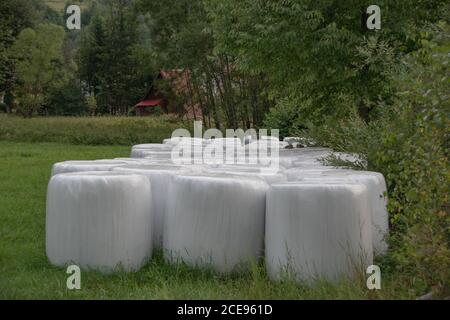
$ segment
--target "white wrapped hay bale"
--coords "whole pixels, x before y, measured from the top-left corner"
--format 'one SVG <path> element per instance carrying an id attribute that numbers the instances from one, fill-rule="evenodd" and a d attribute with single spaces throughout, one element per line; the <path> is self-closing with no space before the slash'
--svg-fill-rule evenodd
<path id="1" fill-rule="evenodd" d="M 150 157 L 148 158 L 142 158 L 142 160 L 144 160 L 142 164 L 155 164 L 170 165 L 174 165 L 173 161 L 170 159 L 157 159 Z"/>
<path id="2" fill-rule="evenodd" d="M 322 278 L 333 281 L 343 276 L 353 276 L 355 271 L 365 268 L 372 263 L 372 247 L 370 221 L 370 212 L 367 199 L 367 188 L 362 184 L 342 182 L 328 183 L 310 183 L 294 182 L 296 183 L 273 184 L 267 194 L 266 223 L 266 264 L 269 275 L 274 279 L 279 279 L 285 272 L 299 280 L 311 280 L 317 278 Z"/>
<path id="3" fill-rule="evenodd" d="M 279 143 L 279 148 L 281 149 L 285 149 L 290 147 L 290 144 L 286 142 L 282 141 Z"/>
<path id="4" fill-rule="evenodd" d="M 141 145 L 136 145 L 132 147 L 130 158 L 143 158 L 145 153 L 154 151 L 157 152 L 170 152 L 172 148 L 170 145 L 162 144 L 139 144 Z"/>
<path id="5" fill-rule="evenodd" d="M 265 197 L 268 186 L 262 179 L 258 178 L 217 174 L 204 174 L 202 175 L 184 175 L 174 176 L 169 187 L 169 193 L 172 199 L 168 204 L 164 235 L 164 252 L 166 259 L 173 262 L 182 261 L 192 266 L 208 266 L 220 272 L 229 272 L 247 265 L 251 261 L 255 261 L 262 255 L 263 251 L 265 204 Z"/>
<path id="6" fill-rule="evenodd" d="M 215 145 L 220 146 L 225 148 L 227 145 L 231 147 L 238 145 L 244 145 L 244 144 L 240 138 L 234 137 L 226 137 L 224 138 L 216 138 L 212 139 L 209 141 L 209 145 Z"/>
<path id="7" fill-rule="evenodd" d="M 310 169 L 319 168 L 325 169 L 329 168 L 333 168 L 328 166 L 327 166 L 317 159 L 294 159 L 289 167 L 290 168 L 312 168 Z"/>
<path id="8" fill-rule="evenodd" d="M 291 144 L 297 143 L 302 139 L 299 137 L 285 137 L 284 136 L 283 141 L 288 143 Z"/>
<path id="9" fill-rule="evenodd" d="M 181 138 L 173 140 L 176 142 L 168 142 L 169 145 L 172 145 L 172 149 L 170 155 L 171 162 L 178 165 L 191 164 L 201 164 L 203 161 L 203 153 L 204 149 L 208 144 L 210 140 L 206 140 L 198 138 Z M 151 157 L 151 155 L 146 155 L 147 158 Z"/>
<path id="10" fill-rule="evenodd" d="M 175 143 L 173 142 L 177 139 L 173 138 L 166 138 L 168 139 L 163 139 L 163 144 L 167 144 L 169 145 L 173 143 Z"/>
<path id="11" fill-rule="evenodd" d="M 142 196 L 152 197 L 152 207 L 153 243 L 154 247 L 158 248 L 162 247 L 164 218 L 166 214 L 166 205 L 170 196 L 168 192 L 169 181 L 170 181 L 172 175 L 192 172 L 184 166 L 167 165 L 157 164 L 147 164 L 145 165 L 130 165 L 112 168 L 112 171 L 116 172 L 131 173 L 143 175 L 150 181 L 151 187 L 151 194 L 146 195 L 142 192 Z"/>
<path id="12" fill-rule="evenodd" d="M 280 156 L 295 156 L 299 158 L 312 159 L 316 159 L 324 157 L 329 156 L 331 153 L 330 149 L 322 148 L 298 148 L 296 149 L 284 149 L 280 150 Z"/>
<path id="13" fill-rule="evenodd" d="M 46 252 L 51 263 L 60 266 L 68 264 L 76 264 L 83 268 L 90 268 L 106 272 L 110 272 L 120 266 L 126 271 L 137 270 L 152 253 L 151 198 L 143 195 L 151 194 L 151 187 L 149 181 L 144 176 L 103 171 L 60 174 L 53 176 L 48 184 L 46 219 Z"/>
<path id="14" fill-rule="evenodd" d="M 292 167 L 294 168 L 289 168 L 285 170 L 286 176 L 287 174 L 288 181 L 298 181 L 303 179 L 304 177 L 312 175 L 319 175 L 323 173 L 328 171 L 335 172 L 343 171 L 344 172 L 348 170 L 346 169 L 342 169 L 330 167 Z"/>
<path id="15" fill-rule="evenodd" d="M 270 138 L 272 137 L 268 137 L 266 138 L 262 138 L 258 140 L 254 140 L 248 144 L 246 145 L 249 147 L 254 148 L 271 150 L 272 149 L 282 149 L 287 146 L 288 146 L 288 143 L 282 141 L 278 141 L 276 137 Z"/>
<path id="16" fill-rule="evenodd" d="M 178 145 L 188 145 L 192 146 L 199 145 L 204 145 L 209 143 L 209 139 L 198 138 L 194 137 L 171 137 L 173 138 L 163 140 L 163 144 L 168 145 L 172 147 Z"/>
<path id="17" fill-rule="evenodd" d="M 267 167 L 256 167 L 234 166 L 230 165 L 228 166 L 221 166 L 210 168 L 205 168 L 203 172 L 209 173 L 230 174 L 228 175 L 243 176 L 257 177 L 261 178 L 269 184 L 277 183 L 287 181 L 286 175 L 280 170 L 275 169 L 271 170 Z"/>
<path id="18" fill-rule="evenodd" d="M 76 172 L 93 171 L 107 171 L 111 168 L 127 164 L 127 162 L 122 160 L 105 159 L 103 160 L 80 160 L 66 161 L 53 164 L 51 174 L 53 176 L 57 174 L 64 173 Z"/>
<path id="19" fill-rule="evenodd" d="M 144 158 L 146 152 L 148 152 L 148 150 L 146 149 L 132 149 L 131 152 L 130 157 L 133 158 Z"/>
<path id="20" fill-rule="evenodd" d="M 387 190 L 385 180 L 381 173 L 376 172 L 349 170 L 323 170 L 325 171 L 306 172 L 298 178 L 302 181 L 315 182 L 351 181 L 364 184 L 368 190 L 368 200 L 371 211 L 372 219 L 372 236 L 374 253 L 377 255 L 382 255 L 386 253 L 388 248 L 385 237 L 387 237 L 389 230 L 389 218 L 387 208 Z"/>
<path id="21" fill-rule="evenodd" d="M 280 164 L 287 168 L 302 167 L 304 168 L 309 167 L 313 168 L 316 167 L 326 167 L 320 160 L 330 154 L 329 149 L 323 148 L 303 148 L 301 149 L 281 149 L 279 153 L 280 161 L 279 159 Z"/>
<path id="22" fill-rule="evenodd" d="M 305 148 L 283 149 L 280 150 L 280 156 L 285 155 L 295 155 L 301 157 L 321 157 L 329 155 L 332 153 L 332 149 L 328 148 L 318 147 L 307 147 Z"/>
<path id="23" fill-rule="evenodd" d="M 243 164 L 225 164 L 211 165 L 207 165 L 206 164 L 205 169 L 218 168 L 223 168 L 236 169 L 240 171 L 248 171 L 252 172 L 256 170 L 260 171 L 269 168 L 268 166 L 259 164 L 253 164 L 245 163 Z M 286 170 L 286 168 L 282 166 L 277 167 L 279 168 L 275 168 L 275 171 L 278 172 L 284 173 Z"/>
<path id="24" fill-rule="evenodd" d="M 316 143 L 313 139 L 309 138 L 301 137 L 286 137 L 282 140 L 285 142 L 289 143 L 289 144 L 299 148 L 308 147 L 316 145 Z"/>
<path id="25" fill-rule="evenodd" d="M 314 158 L 308 158 L 296 156 L 288 156 L 284 155 L 279 157 L 279 164 L 288 169 L 297 167 L 308 168 L 308 167 L 313 168 L 319 168 L 317 167 L 323 168 L 325 167 L 320 161 Z"/>
<path id="26" fill-rule="evenodd" d="M 171 146 L 165 145 L 167 144 L 152 143 L 148 143 L 146 144 L 142 144 L 134 145 L 133 144 L 132 149 L 140 149 L 157 150 L 171 150 Z"/>
<path id="27" fill-rule="evenodd" d="M 172 152 L 170 151 L 147 151 L 143 153 L 144 157 L 144 158 L 151 159 L 168 159 L 170 160 L 172 156 Z"/>
<path id="28" fill-rule="evenodd" d="M 171 151 L 169 150 L 159 150 L 139 149 L 133 149 L 131 153 L 131 158 L 144 158 L 148 157 L 159 158 L 170 159 L 171 157 Z"/>
<path id="29" fill-rule="evenodd" d="M 358 163 L 367 164 L 367 161 L 359 155 L 355 153 L 351 154 L 350 153 L 338 152 L 333 152 L 332 155 L 338 159 L 344 161 L 354 163 Z"/>
<path id="30" fill-rule="evenodd" d="M 129 164 L 147 164 L 151 162 L 151 160 L 143 158 L 115 158 L 112 160 L 122 161 L 126 164 L 128 165 Z"/>

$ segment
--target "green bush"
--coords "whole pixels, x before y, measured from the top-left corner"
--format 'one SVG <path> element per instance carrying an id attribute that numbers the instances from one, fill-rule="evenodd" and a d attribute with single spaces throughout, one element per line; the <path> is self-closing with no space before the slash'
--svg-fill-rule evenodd
<path id="1" fill-rule="evenodd" d="M 24 142 L 55 142 L 84 145 L 130 145 L 140 143 L 160 143 L 162 140 L 171 136 L 172 131 L 180 127 L 187 128 L 189 125 L 172 116 L 150 117 L 137 118 L 132 117 L 39 117 L 28 119 L 23 119 L 18 117 L 11 116 L 0 119 L 0 140 Z"/>
<path id="2" fill-rule="evenodd" d="M 357 116 L 341 121 L 330 121 L 324 126 L 311 128 L 309 134 L 321 143 L 342 151 L 356 152 L 362 155 L 367 163 L 367 169 L 381 172 L 385 175 L 388 186 L 390 221 L 390 254 L 385 258 L 386 268 L 393 268 L 413 279 L 416 291 L 433 290 L 448 296 L 450 280 L 450 235 L 449 198 L 450 174 L 448 158 L 449 134 L 450 122 L 449 118 L 450 106 L 448 97 L 449 77 L 448 71 L 450 46 L 448 25 L 443 24 L 431 33 L 423 33 L 422 49 L 405 57 L 403 61 L 406 70 L 393 76 L 398 92 L 392 105 L 378 106 L 379 119 L 366 123 Z"/>

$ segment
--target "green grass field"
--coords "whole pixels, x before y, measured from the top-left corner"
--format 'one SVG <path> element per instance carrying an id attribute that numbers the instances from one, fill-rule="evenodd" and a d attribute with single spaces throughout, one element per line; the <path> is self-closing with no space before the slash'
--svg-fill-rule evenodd
<path id="1" fill-rule="evenodd" d="M 185 123 L 176 117 L 167 115 L 156 117 L 44 117 L 38 117 L 27 119 L 15 116 L 7 116 L 0 113 L 0 140 L 9 141 L 32 142 L 53 142 L 74 144 L 81 145 L 124 145 L 129 146 L 133 144 L 157 142 L 159 143 L 165 138 L 170 137 L 173 131 L 178 128 L 188 128 L 193 123 Z"/>
<path id="2" fill-rule="evenodd" d="M 160 252 L 155 253 L 153 258 L 137 273 L 104 275 L 94 272 L 82 272 L 81 290 L 70 291 L 66 287 L 67 274 L 65 269 L 51 266 L 45 255 L 45 208 L 46 190 L 52 163 L 70 159 L 90 159 L 120 157 L 129 155 L 130 147 L 124 146 L 81 146 L 67 144 L 10 142 L 0 141 L 0 299 L 204 299 L 394 299 L 410 299 L 415 297 L 412 282 L 403 279 L 397 274 L 382 273 L 382 289 L 374 291 L 366 289 L 365 280 L 345 281 L 334 285 L 324 282 L 317 282 L 310 286 L 302 285 L 291 282 L 274 283 L 267 279 L 262 263 L 246 273 L 223 276 L 207 270 L 194 270 L 184 266 L 172 266 L 165 263 Z"/>

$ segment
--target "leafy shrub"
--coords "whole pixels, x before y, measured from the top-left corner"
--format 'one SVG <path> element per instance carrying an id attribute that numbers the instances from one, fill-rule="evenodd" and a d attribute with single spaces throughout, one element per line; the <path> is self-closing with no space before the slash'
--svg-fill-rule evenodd
<path id="1" fill-rule="evenodd" d="M 448 71 L 450 46 L 448 25 L 442 24 L 432 32 L 422 34 L 421 49 L 402 58 L 404 71 L 392 76 L 398 90 L 393 105 L 377 106 L 378 119 L 367 123 L 357 116 L 338 121 L 329 121 L 326 125 L 312 128 L 308 133 L 321 143 L 342 151 L 360 153 L 367 163 L 367 169 L 381 172 L 385 175 L 388 185 L 391 232 L 390 240 L 391 251 L 385 261 L 387 268 L 392 268 L 414 279 L 417 291 L 434 289 L 441 294 L 448 294 L 450 279 L 450 227 L 449 206 L 450 172 L 448 162 L 448 155 L 450 119 L 450 105 L 448 97 L 449 77 Z"/>

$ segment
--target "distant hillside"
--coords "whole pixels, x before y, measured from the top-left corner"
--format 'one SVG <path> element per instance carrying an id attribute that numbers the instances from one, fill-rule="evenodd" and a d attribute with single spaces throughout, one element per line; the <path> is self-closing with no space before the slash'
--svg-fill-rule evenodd
<path id="1" fill-rule="evenodd" d="M 58 11 L 62 11 L 64 9 L 66 1 L 68 0 L 44 0 L 45 3 L 50 7 Z M 82 8 L 80 9 L 84 9 L 88 4 L 91 0 L 78 0 L 80 1 L 75 0 L 71 0 L 70 3 L 79 5 Z"/>

